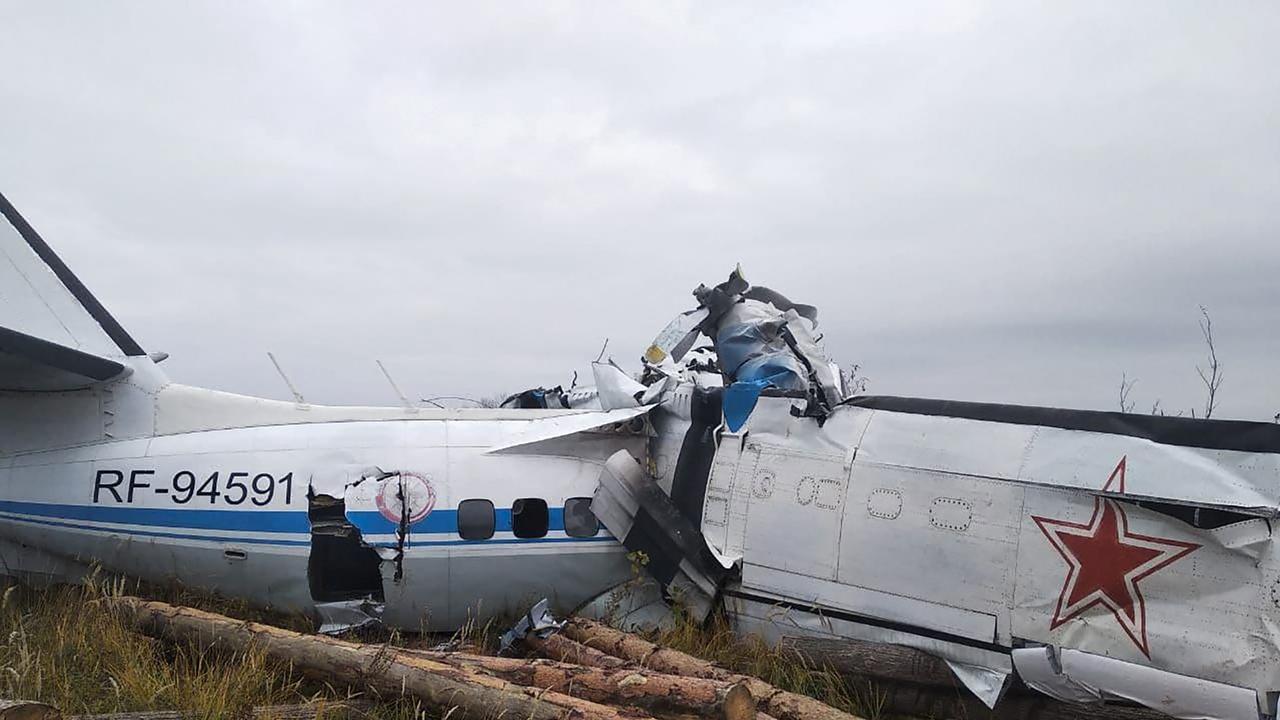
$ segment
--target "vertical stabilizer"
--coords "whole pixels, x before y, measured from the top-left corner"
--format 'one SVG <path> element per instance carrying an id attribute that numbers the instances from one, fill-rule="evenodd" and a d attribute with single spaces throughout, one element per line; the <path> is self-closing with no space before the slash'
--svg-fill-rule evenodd
<path id="1" fill-rule="evenodd" d="M 0 327 L 33 338 L 98 357 L 143 356 L 144 351 L 61 260 L 4 196 L 0 195 L 0 296 Z"/>

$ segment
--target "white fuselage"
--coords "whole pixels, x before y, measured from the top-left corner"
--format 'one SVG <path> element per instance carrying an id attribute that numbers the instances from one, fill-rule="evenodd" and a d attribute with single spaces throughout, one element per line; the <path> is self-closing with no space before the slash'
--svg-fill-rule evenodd
<path id="1" fill-rule="evenodd" d="M 586 452 L 576 456 L 557 454 L 553 443 L 492 452 L 495 447 L 550 431 L 609 422 L 609 413 L 574 411 L 408 411 L 401 409 L 338 409 L 261 400 L 166 384 L 51 394 L 50 403 L 103 404 L 104 392 L 115 396 L 111 427 L 153 421 L 148 433 L 128 439 L 97 436 L 90 427 L 74 446 L 9 452 L 0 456 L 0 557 L 10 572 L 67 578 L 95 562 L 107 570 L 157 582 L 178 581 L 288 611 L 311 611 L 318 601 L 347 593 L 353 599 L 369 586 L 346 586 L 343 573 L 381 575 L 385 622 L 406 629 L 454 630 L 468 620 L 521 611 L 542 596 L 567 611 L 630 577 L 624 549 L 603 529 L 566 531 L 563 512 L 567 499 L 592 497 L 602 461 L 593 458 L 645 440 L 627 429 L 581 435 Z M 313 557 L 316 496 L 343 503 L 336 513 L 357 533 L 346 549 L 367 548 L 364 559 L 347 551 L 328 572 Z M 493 507 L 492 536 L 467 540 L 459 534 L 457 507 L 465 500 L 487 500 Z M 394 488 L 379 488 L 402 477 L 428 493 L 413 501 L 402 527 Z M 546 503 L 545 518 L 533 513 L 532 526 L 513 530 L 511 508 L 521 500 Z M 39 443 L 38 427 L 5 435 Z M 59 445 L 57 428 L 49 427 L 47 444 Z"/>

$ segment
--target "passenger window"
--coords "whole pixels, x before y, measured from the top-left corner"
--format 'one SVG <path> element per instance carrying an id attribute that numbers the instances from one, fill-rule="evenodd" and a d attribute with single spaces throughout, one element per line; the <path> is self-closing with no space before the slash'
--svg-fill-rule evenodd
<path id="1" fill-rule="evenodd" d="M 516 538 L 541 538 L 547 534 L 549 522 L 549 515 L 548 506 L 545 500 L 534 498 L 515 499 L 512 506 L 512 531 Z"/>
<path id="2" fill-rule="evenodd" d="M 494 534 L 495 526 L 495 515 L 493 503 L 486 499 L 468 499 L 459 503 L 457 514 L 458 533 L 465 540 L 483 540 L 491 538 Z"/>
<path id="3" fill-rule="evenodd" d="M 567 498 L 564 507 L 564 525 L 566 534 L 572 537 L 593 537 L 598 533 L 599 527 L 598 520 L 591 511 L 590 506 L 592 499 L 588 497 Z"/>

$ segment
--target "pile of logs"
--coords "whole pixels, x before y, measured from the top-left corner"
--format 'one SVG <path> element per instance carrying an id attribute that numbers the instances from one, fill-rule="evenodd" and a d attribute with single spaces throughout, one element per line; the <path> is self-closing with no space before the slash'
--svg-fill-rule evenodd
<path id="1" fill-rule="evenodd" d="M 358 689 L 364 697 L 388 700 L 409 696 L 450 720 L 509 717 L 524 720 L 634 720 L 696 717 L 735 720 L 862 720 L 816 699 L 778 689 L 758 678 L 734 673 L 707 661 L 586 619 L 570 618 L 559 632 L 543 636 L 531 632 L 521 641 L 529 657 L 519 658 L 359 643 L 240 620 L 200 610 L 126 596 L 100 598 L 133 630 L 167 641 L 235 652 L 258 651 L 326 684 Z M 1098 708 L 1059 703 L 1015 685 L 992 714 L 958 683 L 942 661 L 911 648 L 847 640 L 790 639 L 785 643 L 787 649 L 812 665 L 838 671 L 843 677 L 876 680 L 877 710 L 885 714 L 937 717 L 997 718 L 1001 720 L 1071 720 L 1095 716 Z M 0 719 L 61 718 L 55 709 L 42 704 L 0 700 Z M 324 707 L 306 705 L 255 709 L 254 717 L 314 718 Z M 1107 706 L 1107 716 L 1132 720 L 1153 720 L 1160 715 L 1146 709 Z M 80 720 L 173 720 L 178 714 L 153 712 L 75 719 Z"/>
<path id="2" fill-rule="evenodd" d="M 324 636 L 306 634 L 193 609 L 130 597 L 112 597 L 104 599 L 136 631 L 172 642 L 239 652 L 254 649 L 324 682 L 368 689 L 383 698 L 413 697 L 450 718 L 518 717 L 527 720 L 641 720 L 645 718 L 703 718 L 802 720 L 860 720 L 854 716 L 807 697 L 783 691 L 755 678 L 734 674 L 705 661 L 587 620 L 571 619 L 561 634 L 525 640 L 539 658 L 507 658 L 461 652 L 412 649 L 355 643 Z"/>

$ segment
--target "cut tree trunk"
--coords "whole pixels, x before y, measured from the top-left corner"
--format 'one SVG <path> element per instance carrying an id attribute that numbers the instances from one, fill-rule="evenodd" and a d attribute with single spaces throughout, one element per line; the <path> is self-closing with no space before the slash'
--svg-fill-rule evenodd
<path id="1" fill-rule="evenodd" d="M 517 685 L 489 676 L 419 657 L 398 657 L 387 647 L 359 645 L 323 636 L 308 635 L 267 625 L 242 621 L 203 611 L 129 597 L 109 597 L 102 600 L 132 626 L 147 635 L 172 641 L 243 652 L 255 649 L 278 661 L 287 662 L 300 671 L 329 682 L 368 688 L 386 697 L 413 696 L 442 712 L 476 718 L 517 717 L 527 720 L 564 720 L 568 718 L 598 720 L 632 720 L 645 717 L 643 711 L 610 707 L 558 693 Z"/>
<path id="2" fill-rule="evenodd" d="M 531 633 L 521 641 L 539 655 L 555 660 L 608 669 L 616 669 L 635 666 L 628 661 L 593 648 L 573 640 L 561 633 L 554 633 L 542 639 Z"/>
<path id="3" fill-rule="evenodd" d="M 797 654 L 815 667 L 826 667 L 841 674 L 947 688 L 962 687 L 944 660 L 920 650 L 904 646 L 841 638 L 785 637 L 779 647 Z"/>
<path id="4" fill-rule="evenodd" d="M 863 720 L 857 716 L 844 712 L 812 698 L 782 690 L 756 678 L 733 673 L 710 662 L 670 648 L 662 647 L 636 636 L 587 619 L 571 618 L 561 631 L 571 639 L 588 647 L 663 673 L 743 684 L 754 698 L 762 711 L 780 720 Z"/>
<path id="5" fill-rule="evenodd" d="M 363 712 L 369 710 L 369 704 L 342 701 L 327 703 L 320 702 L 289 705 L 257 706 L 251 709 L 251 717 L 255 720 L 313 720 L 318 717 L 332 717 L 345 711 L 356 711 Z M 71 716 L 66 720 L 189 720 L 192 716 L 190 712 L 170 711 L 145 711 Z"/>
<path id="6" fill-rule="evenodd" d="M 47 704 L 35 701 L 0 699 L 0 720 L 59 720 L 63 717 L 57 709 Z"/>
<path id="7" fill-rule="evenodd" d="M 669 675 L 642 668 L 626 667 L 608 669 L 545 659 L 521 659 L 413 649 L 398 649 L 397 655 L 424 659 L 452 666 L 464 671 L 484 673 L 521 685 L 535 687 L 573 695 L 599 703 L 634 706 L 659 714 L 679 713 L 730 720 L 751 720 L 755 717 L 756 703 L 748 689 L 740 682 Z"/>

